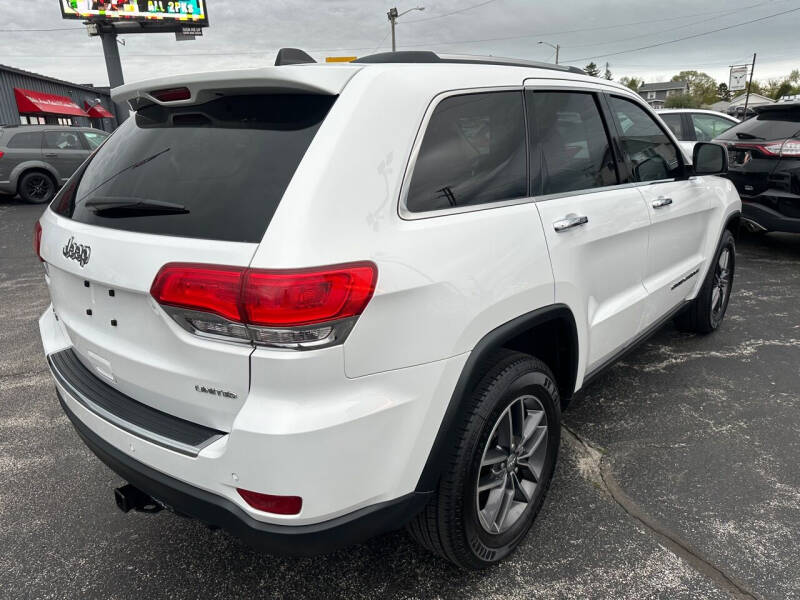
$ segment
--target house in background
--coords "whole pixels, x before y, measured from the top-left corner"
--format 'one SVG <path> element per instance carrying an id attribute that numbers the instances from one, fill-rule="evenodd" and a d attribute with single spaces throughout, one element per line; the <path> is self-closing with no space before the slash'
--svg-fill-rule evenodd
<path id="1" fill-rule="evenodd" d="M 663 108 L 667 99 L 672 96 L 689 93 L 689 86 L 687 82 L 683 81 L 670 82 L 646 83 L 641 85 L 637 91 L 648 103 L 652 108 L 657 109 Z"/>
<path id="2" fill-rule="evenodd" d="M 741 119 L 745 118 L 744 111 L 744 107 L 746 99 L 746 93 L 742 92 L 732 100 L 726 112 L 731 115 Z M 772 99 L 757 93 L 750 93 L 748 102 L 747 116 L 751 116 L 756 113 L 752 109 L 755 107 L 774 103 L 776 102 Z"/>

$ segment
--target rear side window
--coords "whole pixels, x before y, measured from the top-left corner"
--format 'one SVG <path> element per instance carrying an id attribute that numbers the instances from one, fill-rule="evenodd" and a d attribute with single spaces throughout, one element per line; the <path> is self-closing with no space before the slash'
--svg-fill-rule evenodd
<path id="1" fill-rule="evenodd" d="M 594 96 L 589 93 L 536 91 L 528 93 L 529 122 L 531 129 L 531 154 L 534 195 L 547 195 L 614 185 L 618 183 L 616 168 L 605 127 Z"/>
<path id="2" fill-rule="evenodd" d="M 44 146 L 46 149 L 65 150 L 82 150 L 86 149 L 83 144 L 80 132 L 74 131 L 49 131 L 44 133 Z"/>
<path id="3" fill-rule="evenodd" d="M 800 110 L 782 110 L 766 111 L 736 125 L 717 137 L 722 140 L 764 140 L 771 141 L 784 139 L 795 136 L 800 130 Z"/>
<path id="4" fill-rule="evenodd" d="M 659 115 L 678 140 L 684 140 L 685 138 L 682 131 L 682 115 L 679 113 L 671 113 L 667 114 L 661 114 Z"/>
<path id="5" fill-rule="evenodd" d="M 145 233 L 240 242 L 260 242 L 295 171 L 334 101 L 334 96 L 301 94 L 227 96 L 203 104 L 169 108 L 158 105 L 147 106 L 128 118 L 97 152 L 88 164 L 72 197 L 57 196 L 52 205 L 55 211 L 80 222 L 111 228 Z"/>
<path id="6" fill-rule="evenodd" d="M 620 131 L 620 141 L 630 163 L 634 180 L 642 182 L 678 178 L 683 171 L 677 148 L 651 115 L 635 103 L 612 95 L 609 100 L 612 111 L 618 120 Z"/>
<path id="7" fill-rule="evenodd" d="M 26 132 L 16 134 L 10 139 L 7 145 L 8 148 L 40 149 L 42 145 L 42 132 Z"/>
<path id="8" fill-rule="evenodd" d="M 508 91 L 470 94 L 446 98 L 437 105 L 428 123 L 414 168 L 406 201 L 406 208 L 413 213 L 503 201 L 527 197 L 527 180 L 525 126 L 522 91 Z"/>
<path id="9" fill-rule="evenodd" d="M 97 148 L 109 135 L 104 133 L 88 132 L 81 132 L 87 144 L 89 149 L 93 150 Z"/>
<path id="10" fill-rule="evenodd" d="M 691 119 L 697 141 L 711 141 L 732 127 L 735 123 L 727 119 L 714 115 L 699 113 L 692 113 Z"/>

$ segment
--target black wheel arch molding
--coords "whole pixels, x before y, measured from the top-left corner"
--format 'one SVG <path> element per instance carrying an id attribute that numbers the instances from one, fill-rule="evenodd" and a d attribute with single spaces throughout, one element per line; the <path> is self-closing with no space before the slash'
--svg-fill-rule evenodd
<path id="1" fill-rule="evenodd" d="M 563 354 L 563 365 L 547 365 L 555 372 L 562 403 L 574 394 L 578 371 L 579 349 L 577 325 L 571 309 L 565 304 L 558 303 L 543 307 L 517 317 L 495 328 L 476 343 L 467 360 L 458 379 L 416 487 L 416 493 L 428 494 L 436 489 L 442 469 L 447 463 L 446 455 L 456 442 L 458 428 L 463 416 L 463 404 L 467 401 L 470 391 L 477 383 L 483 371 L 481 367 L 486 358 L 499 348 L 515 348 L 509 345 L 537 327 L 557 324 L 562 332 L 568 332 Z"/>

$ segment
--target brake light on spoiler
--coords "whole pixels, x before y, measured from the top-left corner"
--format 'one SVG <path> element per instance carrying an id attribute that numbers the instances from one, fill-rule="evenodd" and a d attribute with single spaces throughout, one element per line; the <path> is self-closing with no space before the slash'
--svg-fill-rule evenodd
<path id="1" fill-rule="evenodd" d="M 369 261 L 315 268 L 292 270 L 266 270 L 193 263 L 170 263 L 161 268 L 151 286 L 150 294 L 180 326 L 195 334 L 231 340 L 244 341 L 281 348 L 308 349 L 330 346 L 343 342 L 373 295 L 377 278 L 377 267 Z"/>

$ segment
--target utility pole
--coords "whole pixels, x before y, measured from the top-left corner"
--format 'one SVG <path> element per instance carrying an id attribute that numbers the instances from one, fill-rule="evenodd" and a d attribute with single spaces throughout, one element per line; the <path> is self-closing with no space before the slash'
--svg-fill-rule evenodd
<path id="1" fill-rule="evenodd" d="M 743 120 L 747 120 L 747 112 L 749 101 L 749 97 L 752 85 L 754 69 L 756 60 L 756 53 L 754 53 L 751 69 L 748 87 L 746 97 L 743 116 Z"/>
<path id="2" fill-rule="evenodd" d="M 420 11 L 424 11 L 426 9 L 423 7 L 417 7 L 409 9 L 401 13 L 400 14 L 395 6 L 388 11 L 387 15 L 391 25 L 392 47 L 392 52 L 396 52 L 396 36 L 395 32 L 396 22 L 399 17 L 404 15 L 412 11 L 416 10 Z"/>
<path id="3" fill-rule="evenodd" d="M 555 45 L 548 42 L 540 41 L 539 40 L 538 44 L 543 44 L 551 47 L 551 48 L 555 49 L 555 64 L 559 64 L 559 58 L 560 46 L 559 44 L 555 44 Z"/>

